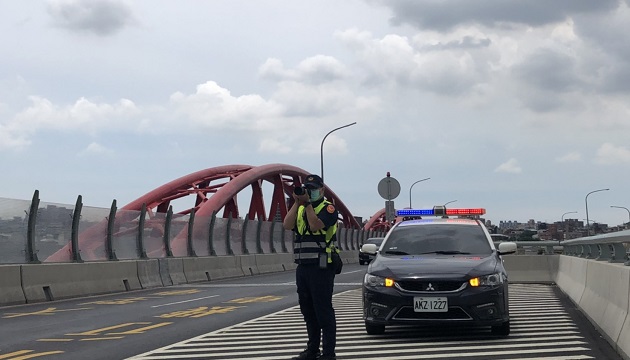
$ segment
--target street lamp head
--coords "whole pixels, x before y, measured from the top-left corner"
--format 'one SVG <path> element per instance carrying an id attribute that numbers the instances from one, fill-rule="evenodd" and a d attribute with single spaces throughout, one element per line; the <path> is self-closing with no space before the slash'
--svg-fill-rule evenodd
<path id="1" fill-rule="evenodd" d="M 425 181 L 431 179 L 430 176 L 429 178 L 425 178 L 417 181 L 413 183 L 410 187 L 409 192 L 409 206 L 410 210 L 412 208 L 411 201 L 412 197 L 411 196 L 412 192 L 411 191 L 414 185 L 420 182 Z"/>
<path id="2" fill-rule="evenodd" d="M 585 197 L 585 208 L 586 212 L 587 230 L 587 236 L 590 236 L 590 228 L 589 224 L 588 201 L 588 196 L 593 193 L 602 191 L 606 191 L 611 190 L 608 188 L 603 188 L 605 189 L 600 189 L 589 192 Z"/>
<path id="3" fill-rule="evenodd" d="M 336 128 L 328 132 L 324 137 L 321 142 L 320 149 L 320 173 L 322 180 L 324 177 L 323 151 L 324 143 L 325 141 L 328 136 L 335 131 L 357 124 L 354 121 L 353 123 L 347 124 L 343 126 L 339 127 Z"/>

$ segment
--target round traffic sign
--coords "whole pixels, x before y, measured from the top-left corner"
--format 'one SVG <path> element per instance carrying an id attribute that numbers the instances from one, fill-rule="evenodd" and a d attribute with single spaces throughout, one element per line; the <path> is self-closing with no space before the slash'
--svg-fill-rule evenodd
<path id="1" fill-rule="evenodd" d="M 392 200 L 396 198 L 400 193 L 401 188 L 399 183 L 394 177 L 387 176 L 380 181 L 378 185 L 378 191 L 380 196 L 387 200 Z"/>

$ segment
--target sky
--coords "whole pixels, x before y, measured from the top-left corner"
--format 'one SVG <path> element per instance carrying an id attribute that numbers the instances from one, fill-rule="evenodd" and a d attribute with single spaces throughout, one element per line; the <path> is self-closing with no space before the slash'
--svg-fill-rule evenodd
<path id="1" fill-rule="evenodd" d="M 484 207 L 491 222 L 585 220 L 587 205 L 590 220 L 614 226 L 630 220 L 630 190 L 630 0 L 558 0 L 551 2 L 524 0 L 253 0 L 166 1 L 162 0 L 27 0 L 0 2 L 0 166 L 2 170 L 0 198 L 30 200 L 37 189 L 42 202 L 73 204 L 81 194 L 84 206 L 109 208 L 115 198 L 119 208 L 165 183 L 197 171 L 224 165 L 289 164 L 319 175 L 322 138 L 332 129 L 356 122 L 327 136 L 323 146 L 325 181 L 356 217 L 368 218 L 386 206 L 376 187 L 388 172 L 400 183 L 401 192 L 394 200 L 395 208 L 428 208 L 450 202 L 449 207 Z"/>

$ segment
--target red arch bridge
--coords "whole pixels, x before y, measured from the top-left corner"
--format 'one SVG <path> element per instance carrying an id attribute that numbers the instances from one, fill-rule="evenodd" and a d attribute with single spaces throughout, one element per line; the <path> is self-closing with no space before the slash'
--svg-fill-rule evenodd
<path id="1" fill-rule="evenodd" d="M 291 205 L 293 188 L 302 184 L 302 180 L 309 173 L 299 167 L 283 164 L 269 164 L 260 166 L 240 165 L 225 165 L 195 172 L 162 185 L 119 209 L 114 199 L 109 217 L 80 231 L 76 239 L 47 258 L 45 262 L 88 260 L 102 259 L 105 253 L 110 260 L 117 258 L 111 249 L 115 242 L 118 254 L 139 252 L 140 257 L 185 256 L 194 252 L 192 239 L 205 239 L 213 235 L 210 230 L 213 226 L 224 227 L 228 242 L 214 242 L 217 248 L 208 249 L 208 254 L 218 253 L 229 254 L 238 253 L 247 247 L 245 243 L 229 244 L 230 221 L 243 218 L 245 227 L 250 220 L 258 220 L 258 229 L 249 231 L 265 232 L 281 232 L 281 238 L 288 236 L 282 229 L 274 229 L 274 220 L 278 221 L 284 217 Z M 365 225 L 360 225 L 350 211 L 332 189 L 325 187 L 326 197 L 334 203 L 340 214 L 340 228 L 347 231 L 382 232 L 387 231 L 391 225 L 385 220 L 385 208 L 372 215 Z M 249 196 L 249 204 L 246 215 L 239 207 L 238 194 Z M 270 201 L 266 202 L 263 193 L 263 185 L 272 186 Z M 175 202 L 184 208 L 174 213 L 172 209 Z M 138 237 L 143 238 L 141 250 L 136 247 Z M 286 241 L 281 241 L 281 251 L 286 251 Z M 168 239 L 168 246 L 164 246 L 164 239 Z M 260 242 L 253 247 L 260 248 Z M 77 208 L 81 206 L 79 197 Z M 271 251 L 276 251 L 271 243 Z M 243 232 L 248 230 L 238 229 Z"/>

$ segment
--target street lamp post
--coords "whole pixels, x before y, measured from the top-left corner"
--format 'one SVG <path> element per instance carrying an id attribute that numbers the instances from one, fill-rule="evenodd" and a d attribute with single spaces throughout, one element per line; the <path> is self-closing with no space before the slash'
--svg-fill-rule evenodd
<path id="1" fill-rule="evenodd" d="M 585 197 L 586 218 L 587 224 L 587 236 L 590 236 L 589 213 L 588 215 L 588 202 L 587 200 L 589 195 L 596 192 L 607 191 L 611 189 L 606 188 L 604 189 L 600 189 L 589 192 Z"/>
<path id="2" fill-rule="evenodd" d="M 420 182 L 425 181 L 431 179 L 429 178 L 425 178 L 420 180 L 419 180 L 415 182 L 410 186 L 409 193 L 409 207 L 411 210 L 412 206 L 412 195 L 411 197 L 412 192 L 411 191 L 414 185 Z"/>
<path id="3" fill-rule="evenodd" d="M 322 181 L 324 181 L 323 153 L 323 150 L 324 142 L 328 136 L 329 135 L 335 131 L 340 130 L 340 129 L 354 125 L 357 122 L 354 122 L 349 124 L 333 129 L 326 134 L 322 140 L 320 150 L 320 168 Z"/>
<path id="4" fill-rule="evenodd" d="M 629 225 L 630 223 L 630 210 L 628 208 L 619 206 L 609 206 L 612 208 L 619 208 L 624 209 L 628 212 L 629 218 Z"/>
<path id="5" fill-rule="evenodd" d="M 564 226 L 564 216 L 568 214 L 577 213 L 577 211 L 573 211 L 571 212 L 566 212 L 562 214 L 561 219 L 561 224 L 563 224 Z M 565 224 L 564 228 L 563 238 L 567 238 L 566 237 L 567 226 Z"/>
<path id="6" fill-rule="evenodd" d="M 448 202 L 447 202 L 442 206 L 446 206 L 446 205 L 457 201 L 458 200 L 453 200 Z"/>

